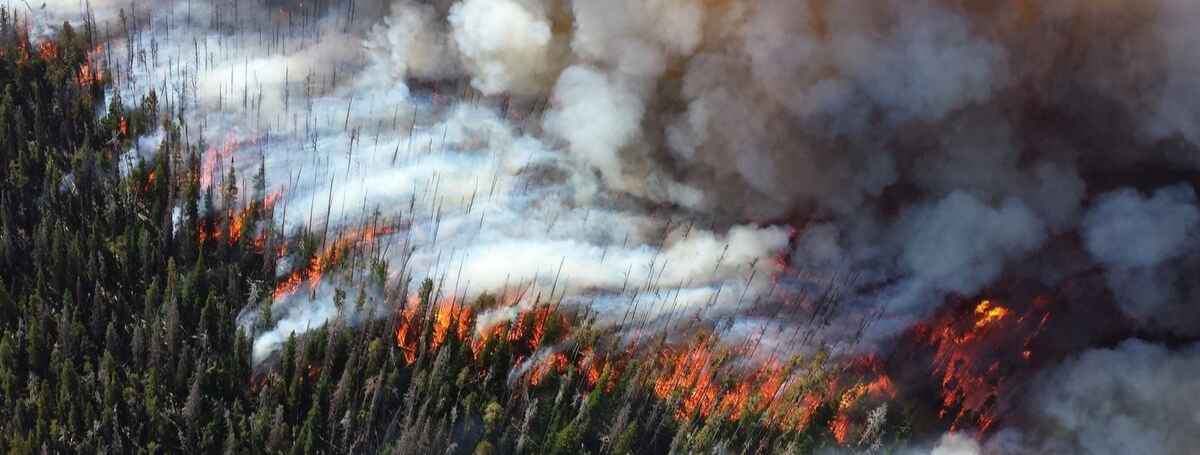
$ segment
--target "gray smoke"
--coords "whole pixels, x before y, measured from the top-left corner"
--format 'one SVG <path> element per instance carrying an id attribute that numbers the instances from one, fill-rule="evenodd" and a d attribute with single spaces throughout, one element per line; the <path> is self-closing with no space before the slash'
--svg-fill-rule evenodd
<path id="1" fill-rule="evenodd" d="M 1127 454 L 1178 455 L 1193 453 L 1200 445 L 1200 435 L 1193 430 L 1200 422 L 1200 401 L 1200 344 L 1171 349 L 1132 338 L 1112 348 L 1091 349 L 1043 370 L 1032 381 L 1030 393 L 1023 408 L 1025 423 L 1020 429 L 1010 428 L 999 432 L 982 443 L 961 435 L 946 435 L 931 449 L 913 449 L 912 454 L 953 455 L 1121 455 Z"/>
<path id="2" fill-rule="evenodd" d="M 953 192 L 935 204 L 911 208 L 901 215 L 896 230 L 904 245 L 900 263 L 908 270 L 920 289 L 918 297 L 904 301 L 911 301 L 927 296 L 931 292 L 952 292 L 961 295 L 971 295 L 998 277 L 1007 263 L 1017 260 L 1039 246 L 1045 238 L 1045 229 L 1041 220 L 1018 199 L 1009 198 L 992 208 L 965 192 Z"/>
<path id="3" fill-rule="evenodd" d="M 1171 455 L 1193 453 L 1200 444 L 1200 435 L 1193 430 L 1200 422 L 1197 398 L 1200 394 L 1200 350 L 1194 345 L 1175 350 L 1131 339 L 1112 349 L 1095 349 L 1048 369 L 1035 381 L 1037 386 L 1027 407 L 1031 415 L 1028 434 L 1011 433 L 998 435 L 991 443 L 995 448 L 991 453 L 1085 455 L 1113 455 L 1124 454 Z"/>
<path id="4" fill-rule="evenodd" d="M 1083 223 L 1083 235 L 1087 249 L 1105 268 L 1105 273 L 1120 308 L 1138 324 L 1148 329 L 1190 335 L 1200 333 L 1200 273 L 1200 261 L 1196 254 L 1200 240 L 1197 227 L 1200 222 L 1200 212 L 1193 189 L 1185 184 L 1157 189 L 1149 198 L 1127 188 L 1101 195 L 1085 217 Z"/>

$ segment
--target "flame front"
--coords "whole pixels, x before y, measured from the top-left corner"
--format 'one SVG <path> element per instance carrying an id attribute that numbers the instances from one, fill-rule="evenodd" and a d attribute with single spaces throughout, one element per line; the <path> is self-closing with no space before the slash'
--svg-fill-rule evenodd
<path id="1" fill-rule="evenodd" d="M 934 376 L 941 388 L 941 403 L 939 417 L 948 420 L 953 431 L 968 427 L 982 433 L 992 427 L 1004 405 L 1001 401 L 1007 388 L 1018 380 L 1010 376 L 1013 366 L 1033 360 L 1033 353 L 1029 347 L 1033 340 L 1043 329 L 1050 316 L 1048 297 L 1037 297 L 1026 311 L 1018 315 L 1009 307 L 987 300 L 982 300 L 967 314 L 948 313 L 930 323 L 917 327 L 918 338 L 936 349 L 932 364 Z"/>

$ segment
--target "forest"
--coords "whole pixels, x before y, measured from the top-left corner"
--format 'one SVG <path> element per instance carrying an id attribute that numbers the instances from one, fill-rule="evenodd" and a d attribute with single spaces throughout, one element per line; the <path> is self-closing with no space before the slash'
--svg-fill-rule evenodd
<path id="1" fill-rule="evenodd" d="M 666 343 L 666 332 L 633 342 L 596 323 L 587 310 L 561 310 L 556 299 L 531 295 L 448 296 L 440 282 L 395 277 L 371 240 L 382 227 L 368 222 L 356 236 L 335 237 L 326 232 L 280 232 L 275 208 L 261 172 L 243 189 L 235 176 L 208 182 L 201 178 L 206 139 L 184 136 L 180 116 L 161 108 L 153 90 L 141 100 L 124 100 L 115 92 L 91 22 L 77 28 L 64 23 L 54 37 L 32 40 L 27 25 L 0 8 L 0 318 L 0 453 L 193 453 L 598 454 L 703 453 L 792 454 L 832 450 L 853 453 L 895 453 L 906 441 L 915 417 L 868 358 L 847 364 L 830 363 L 827 351 L 812 357 L 779 358 L 758 367 L 734 361 L 737 355 L 758 349 L 753 339 L 722 344 L 718 330 L 697 330 L 686 343 Z M 341 319 L 288 339 L 280 352 L 258 365 L 252 359 L 252 336 L 236 317 L 248 307 L 269 324 L 273 299 L 280 293 L 304 293 L 321 274 L 362 274 L 361 286 L 334 292 L 338 307 L 383 298 L 390 314 L 354 324 Z M 477 332 L 477 314 L 525 299 L 534 301 L 511 320 Z M 137 138 L 160 128 L 166 133 L 152 160 L 122 161 Z M 281 260 L 299 265 L 279 274 Z"/>

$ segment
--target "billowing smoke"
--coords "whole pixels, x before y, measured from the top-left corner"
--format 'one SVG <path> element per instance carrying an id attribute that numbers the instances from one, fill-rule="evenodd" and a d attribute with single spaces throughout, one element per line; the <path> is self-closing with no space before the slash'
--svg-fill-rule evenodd
<path id="1" fill-rule="evenodd" d="M 455 77 L 460 74 L 459 59 L 446 57 L 455 53 L 457 49 L 445 30 L 445 26 L 434 19 L 437 13 L 430 5 L 410 3 L 395 3 L 382 23 L 375 24 L 364 45 L 371 59 L 367 69 L 379 79 L 366 84 L 379 86 L 394 85 L 396 81 L 409 77 L 436 79 Z"/>
<path id="2" fill-rule="evenodd" d="M 969 296 L 997 278 L 1006 264 L 1018 259 L 1038 247 L 1045 238 L 1043 223 L 1018 199 L 1006 199 L 996 207 L 988 206 L 967 193 L 954 192 L 931 206 L 921 206 L 908 209 L 899 220 L 898 234 L 904 239 L 904 249 L 900 258 L 902 265 L 910 272 L 916 287 L 917 296 L 904 296 L 902 301 L 919 301 L 929 296 L 931 292 L 950 292 Z"/>
<path id="3" fill-rule="evenodd" d="M 392 228 L 374 241 L 392 266 L 389 284 L 433 277 L 444 296 L 460 298 L 515 290 L 597 310 L 600 320 L 615 325 L 629 307 L 652 319 L 683 312 L 709 322 L 728 317 L 731 334 L 759 333 L 766 345 L 801 350 L 835 346 L 848 353 L 887 349 L 903 331 L 954 301 L 1021 286 L 1057 287 L 1102 274 L 1094 308 L 1113 308 L 1118 331 L 1079 339 L 1145 338 L 1112 348 L 1079 346 L 1048 360 L 1018 413 L 1040 427 L 1020 434 L 1002 431 L 984 443 L 947 435 L 932 453 L 1185 453 L 1197 443 L 1174 422 L 1196 422 L 1179 396 L 1195 396 L 1195 349 L 1177 347 L 1200 335 L 1200 210 L 1193 187 L 1200 181 L 1200 53 L 1200 7 L 1192 0 L 913 1 L 901 0 L 619 0 L 524 0 L 267 2 L 268 6 L 199 1 L 92 5 L 90 13 L 120 30 L 108 47 L 119 89 L 128 101 L 153 89 L 185 120 L 190 142 L 204 136 L 218 180 L 230 167 L 245 180 L 263 163 L 271 190 L 282 190 L 278 221 L 290 233 L 306 228 L 334 237 L 372 225 Z M 241 322 L 257 330 L 256 359 L 267 359 L 285 337 L 342 316 L 351 321 L 385 308 L 385 293 L 350 272 L 273 298 L 273 322 L 253 303 Z M 788 304 L 812 310 L 812 302 L 787 296 L 828 291 L 833 282 L 842 294 L 813 343 L 794 343 L 795 327 L 815 316 L 777 317 Z M 336 308 L 332 289 L 363 290 L 371 305 L 364 310 Z M 58 19 L 79 17 L 82 5 L 59 0 L 42 13 Z"/>
<path id="4" fill-rule="evenodd" d="M 626 182 L 622 169 L 622 160 L 618 153 L 636 138 L 644 108 L 641 100 L 629 93 L 607 75 L 587 66 L 574 66 L 564 71 L 554 91 L 553 99 L 556 106 L 543 121 L 547 131 L 565 140 L 571 153 L 577 156 L 582 163 L 594 169 L 611 184 L 628 189 L 633 183 Z"/>
<path id="5" fill-rule="evenodd" d="M 551 38 L 551 25 L 541 10 L 543 6 L 533 2 L 485 0 L 470 0 L 454 4 L 448 17 L 455 43 L 462 54 L 463 62 L 471 76 L 472 85 L 486 95 L 494 95 L 509 92 L 519 94 L 536 93 L 546 75 Z"/>
<path id="6" fill-rule="evenodd" d="M 1139 325 L 1151 330 L 1171 332 L 1194 336 L 1200 328 L 1196 323 L 1200 314 L 1200 282 L 1196 278 L 1200 265 L 1196 257 L 1200 212 L 1194 191 L 1188 184 L 1159 188 L 1148 198 L 1130 189 L 1122 189 L 1101 195 L 1085 217 L 1083 223 L 1083 235 L 1087 249 L 1102 265 L 1115 299 L 1124 313 Z"/>
<path id="7" fill-rule="evenodd" d="M 998 435 L 996 439 L 997 448 L 1019 448 L 998 453 L 1041 453 L 1110 455 L 1135 453 L 1151 455 L 1183 454 L 1193 452 L 1200 443 L 1200 435 L 1188 429 L 1200 424 L 1196 400 L 1200 393 L 1200 352 L 1195 345 L 1174 350 L 1131 339 L 1111 349 L 1091 350 L 1049 369 L 1036 381 L 1038 386 L 1028 399 L 1032 422 L 1027 438 L 1035 444 L 1024 450 L 1009 441 L 1023 439 L 1019 434 Z"/>

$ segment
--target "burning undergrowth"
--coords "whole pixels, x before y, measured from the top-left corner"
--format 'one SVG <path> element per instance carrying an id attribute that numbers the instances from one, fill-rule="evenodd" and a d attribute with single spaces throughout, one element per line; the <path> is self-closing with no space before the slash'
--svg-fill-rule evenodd
<path id="1" fill-rule="evenodd" d="M 919 352 L 932 353 L 929 359 L 922 359 L 921 365 L 929 365 L 929 369 L 916 374 L 927 374 L 936 386 L 936 395 L 941 404 L 937 412 L 937 418 L 950 424 L 951 431 L 965 429 L 986 432 L 995 426 L 998 418 L 1010 414 L 1013 403 L 1007 402 L 1044 360 L 1034 357 L 1036 341 L 1052 317 L 1052 298 L 1038 295 L 1032 303 L 1020 305 L 1019 309 L 1010 304 L 985 299 L 972 305 L 966 302 L 952 307 L 932 322 L 918 324 L 905 336 L 913 345 L 904 351 L 904 360 L 910 362 L 920 357 Z"/>
<path id="2" fill-rule="evenodd" d="M 410 366 L 439 355 L 439 350 L 460 348 L 470 360 L 466 376 L 480 382 L 499 375 L 515 391 L 510 399 L 515 401 L 569 384 L 582 389 L 581 393 L 628 394 L 641 397 L 662 413 L 657 418 L 670 417 L 680 422 L 726 422 L 746 448 L 770 446 L 771 440 L 789 432 L 805 431 L 830 438 L 839 445 L 869 450 L 872 445 L 895 440 L 896 434 L 883 435 L 887 403 L 896 396 L 896 388 L 873 355 L 847 363 L 833 361 L 827 351 L 808 358 L 765 353 L 765 360 L 757 360 L 758 339 L 744 340 L 736 346 L 721 342 L 719 333 L 698 331 L 686 343 L 668 344 L 666 331 L 632 341 L 624 334 L 595 324 L 595 316 L 586 312 L 563 314 L 555 304 L 537 303 L 496 324 L 488 316 L 516 308 L 525 291 L 521 290 L 500 298 L 482 296 L 472 304 L 451 298 L 437 302 L 433 282 L 426 282 L 397 315 L 395 341 Z M 497 358 L 507 374 L 479 366 L 497 364 Z M 761 433 L 749 438 L 747 433 Z"/>

